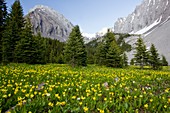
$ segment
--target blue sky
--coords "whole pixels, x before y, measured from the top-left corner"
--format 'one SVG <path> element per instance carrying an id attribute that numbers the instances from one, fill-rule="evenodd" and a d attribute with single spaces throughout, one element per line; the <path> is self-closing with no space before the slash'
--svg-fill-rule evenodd
<path id="1" fill-rule="evenodd" d="M 36 5 L 45 5 L 50 7 L 56 10 L 62 14 L 70 21 L 74 24 L 72 25 L 79 25 L 83 31 L 83 32 L 88 33 L 94 33 L 100 31 L 102 28 L 107 27 L 112 27 L 114 26 L 114 22 L 120 17 L 125 17 L 129 14 L 135 9 L 136 5 L 138 5 L 143 1 L 141 0 L 20 0 L 24 11 L 24 14 L 27 14 L 28 11 Z M 10 8 L 12 4 L 15 0 L 6 0 L 8 8 L 9 7 Z"/>

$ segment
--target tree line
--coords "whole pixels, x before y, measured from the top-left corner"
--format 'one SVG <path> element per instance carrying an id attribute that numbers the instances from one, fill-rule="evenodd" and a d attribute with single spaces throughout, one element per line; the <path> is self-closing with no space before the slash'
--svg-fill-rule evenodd
<path id="1" fill-rule="evenodd" d="M 64 43 L 54 39 L 46 38 L 42 37 L 40 33 L 33 35 L 32 26 L 29 18 L 24 19 L 23 10 L 19 0 L 16 0 L 12 6 L 10 11 L 8 14 L 6 4 L 4 1 L 0 1 L 0 25 L 1 23 L 0 30 L 0 61 L 2 64 L 15 63 L 41 64 L 50 63 L 69 63 L 72 67 L 79 66 L 87 66 L 87 64 L 95 64 L 103 66 L 119 68 L 128 67 L 128 58 L 126 53 L 132 50 L 132 46 L 125 42 L 125 38 L 129 37 L 129 34 L 119 34 L 119 38 L 110 30 L 102 37 L 94 40 L 86 44 L 85 45 L 84 40 L 78 25 L 73 28 L 69 36 L 67 41 Z M 165 56 L 162 56 L 162 60 L 160 60 L 158 52 L 154 45 L 152 43 L 150 50 L 147 50 L 142 38 L 140 38 L 137 40 L 134 57 L 131 61 L 131 65 L 138 65 L 142 68 L 147 65 L 152 66 L 153 69 L 160 69 L 161 65 L 166 66 L 169 64 L 166 60 Z"/>
<path id="2" fill-rule="evenodd" d="M 63 55 L 64 43 L 60 42 L 57 40 L 42 37 L 40 33 L 36 34 L 38 35 L 33 35 L 32 26 L 29 18 L 24 19 L 23 10 L 19 0 L 16 0 L 11 7 L 10 11 L 8 14 L 6 4 L 4 0 L 1 0 L 0 3 L 0 54 L 0 62 L 4 64 L 13 63 L 22 63 L 35 64 L 56 63 L 63 63 Z"/>
<path id="3" fill-rule="evenodd" d="M 144 67 L 145 66 L 151 66 L 152 68 L 152 69 L 156 70 L 161 68 L 161 66 L 168 66 L 168 63 L 164 55 L 163 54 L 161 59 L 157 49 L 156 48 L 154 44 L 151 44 L 150 49 L 148 50 L 146 49 L 146 45 L 145 45 L 143 40 L 142 38 L 138 38 L 137 42 L 136 43 L 134 58 L 132 60 L 131 58 L 131 63 L 129 64 L 133 65 L 135 64 L 140 66 L 142 70 Z"/>

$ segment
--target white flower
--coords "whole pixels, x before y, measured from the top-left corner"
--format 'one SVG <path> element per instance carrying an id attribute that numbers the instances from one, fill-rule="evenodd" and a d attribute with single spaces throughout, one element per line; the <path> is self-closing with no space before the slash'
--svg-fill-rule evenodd
<path id="1" fill-rule="evenodd" d="M 77 99 L 78 100 L 80 100 L 79 96 Z"/>
<path id="2" fill-rule="evenodd" d="M 47 96 L 50 96 L 50 93 L 46 93 Z"/>

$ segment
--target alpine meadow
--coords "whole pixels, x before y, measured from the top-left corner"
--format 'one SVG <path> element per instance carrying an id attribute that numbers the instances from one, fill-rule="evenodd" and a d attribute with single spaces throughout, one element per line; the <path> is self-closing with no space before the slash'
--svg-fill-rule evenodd
<path id="1" fill-rule="evenodd" d="M 50 7 L 38 4 L 34 1 L 29 3 L 37 5 L 25 14 L 23 8 L 29 6 L 25 1 L 15 0 L 9 8 L 9 0 L 0 0 L 0 113 L 170 113 L 170 69 L 169 65 L 170 61 L 170 52 L 168 48 L 170 41 L 168 38 L 170 36 L 169 31 L 170 4 L 170 0 L 142 0 L 141 4 L 136 7 L 134 12 L 123 18 L 119 18 L 115 22 L 114 27 L 110 27 L 94 34 L 84 33 L 81 25 L 74 25 L 60 13 Z M 68 7 L 70 11 L 76 1 L 72 1 Z M 82 15 L 81 19 L 82 23 L 86 18 Z M 64 1 L 58 1 L 58 4 L 63 4 Z M 69 13 L 68 18 L 70 14 L 77 18 L 76 15 Z M 93 28 L 92 24 L 87 27 Z M 44 4 L 47 3 L 40 1 Z M 96 5 L 100 3 L 100 0 Z M 75 4 L 81 4 L 79 2 Z M 100 19 L 96 19 L 98 22 Z"/>

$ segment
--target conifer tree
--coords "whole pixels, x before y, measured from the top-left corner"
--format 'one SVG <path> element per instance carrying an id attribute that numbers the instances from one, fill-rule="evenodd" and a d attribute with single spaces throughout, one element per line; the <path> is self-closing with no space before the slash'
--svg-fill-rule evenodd
<path id="1" fill-rule="evenodd" d="M 52 49 L 50 53 L 49 59 L 50 63 L 55 63 L 55 61 L 54 50 Z"/>
<path id="2" fill-rule="evenodd" d="M 20 63 L 24 63 L 33 64 L 39 63 L 37 61 L 38 57 L 36 56 L 40 53 L 37 50 L 38 45 L 37 42 L 33 36 L 32 28 L 29 18 L 25 25 L 24 30 L 22 32 L 21 36 L 21 40 L 17 42 L 17 45 L 15 51 L 16 61 Z"/>
<path id="3" fill-rule="evenodd" d="M 128 65 L 128 58 L 125 52 L 124 52 L 122 56 L 122 63 L 123 67 L 129 66 Z"/>
<path id="4" fill-rule="evenodd" d="M 108 31 L 104 37 L 103 38 L 102 42 L 98 45 L 97 50 L 95 55 L 96 57 L 96 63 L 100 65 L 105 65 L 109 66 L 110 65 L 106 63 L 108 63 L 107 57 L 107 54 L 110 54 L 108 52 L 110 51 L 111 52 L 109 49 L 113 41 L 114 42 L 116 43 L 115 37 L 113 33 L 108 29 Z"/>
<path id="5" fill-rule="evenodd" d="M 150 63 L 152 67 L 154 70 L 159 69 L 160 65 L 160 60 L 158 52 L 153 43 L 150 48 Z"/>
<path id="6" fill-rule="evenodd" d="M 19 41 L 21 40 L 21 36 L 20 36 L 24 26 L 24 23 L 23 10 L 19 0 L 16 0 L 12 6 L 11 9 L 9 16 L 7 19 L 7 22 L 6 31 L 4 31 L 3 44 L 2 43 L 3 53 L 3 62 L 7 62 L 6 63 L 10 62 L 14 62 L 15 58 L 14 51 L 18 42 Z"/>
<path id="7" fill-rule="evenodd" d="M 165 56 L 163 54 L 162 56 L 162 66 L 168 66 L 168 63 Z"/>
<path id="8" fill-rule="evenodd" d="M 13 44 L 12 39 L 12 31 L 9 17 L 7 17 L 6 22 L 7 26 L 6 24 L 5 29 L 3 33 L 2 42 L 2 61 L 4 65 L 5 65 L 13 61 L 13 55 L 12 57 L 13 48 L 11 46 L 12 42 Z"/>
<path id="9" fill-rule="evenodd" d="M 130 62 L 130 65 L 134 65 L 135 63 L 134 62 L 134 58 L 132 58 Z"/>
<path id="10" fill-rule="evenodd" d="M 36 48 L 36 54 L 37 52 L 36 57 L 36 62 L 41 64 L 45 64 L 46 63 L 45 58 L 45 48 L 46 50 L 44 40 L 45 40 L 41 35 L 39 32 L 36 36 L 33 36 L 33 37 L 35 41 L 35 43 L 37 47 Z"/>
<path id="11" fill-rule="evenodd" d="M 79 26 L 75 26 L 72 30 L 72 31 L 69 36 L 69 39 L 68 39 L 66 44 L 65 47 L 64 53 L 67 64 L 68 62 L 71 66 L 75 67 L 76 66 L 86 66 L 87 54 L 86 52 L 84 43 L 83 38 L 79 29 Z"/>
<path id="12" fill-rule="evenodd" d="M 5 1 L 6 0 L 0 0 L 0 62 L 2 62 L 2 51 L 3 53 L 2 48 L 2 42 L 3 34 L 5 30 L 6 23 L 7 13 L 7 7 Z"/>
<path id="13" fill-rule="evenodd" d="M 143 66 L 147 64 L 148 59 L 148 55 L 147 50 L 142 38 L 140 38 L 137 40 L 136 47 L 136 52 L 134 56 L 135 56 L 136 63 L 140 65 L 143 70 Z"/>
<path id="14" fill-rule="evenodd" d="M 120 56 L 121 52 L 120 49 L 115 41 L 112 41 L 109 48 L 107 53 L 106 54 L 106 66 L 111 67 L 122 67 L 121 60 L 121 54 Z"/>

